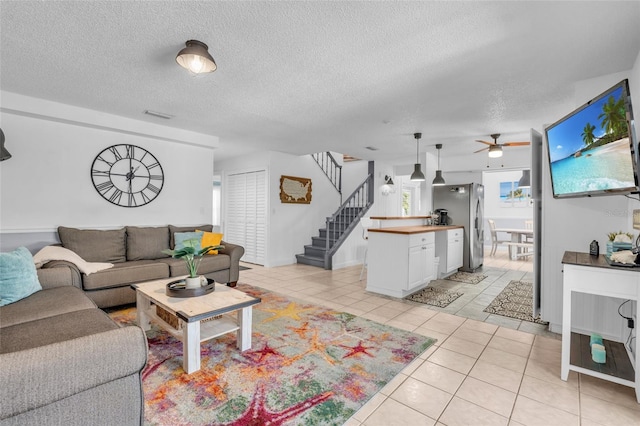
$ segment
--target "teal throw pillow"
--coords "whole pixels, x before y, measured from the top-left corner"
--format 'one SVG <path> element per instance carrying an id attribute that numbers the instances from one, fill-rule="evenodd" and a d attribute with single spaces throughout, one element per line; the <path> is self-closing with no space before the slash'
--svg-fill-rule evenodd
<path id="1" fill-rule="evenodd" d="M 0 306 L 4 306 L 22 299 L 42 289 L 38 279 L 34 261 L 30 251 L 25 247 L 20 247 L 12 252 L 6 253 L 0 253 Z"/>
<path id="2" fill-rule="evenodd" d="M 178 232 L 174 234 L 175 246 L 175 250 L 178 250 L 188 246 L 193 246 L 197 252 L 202 249 L 201 243 L 202 241 L 203 231 L 199 231 L 197 232 Z M 189 240 L 197 240 L 197 242 L 194 241 L 193 244 L 191 242 L 185 243 Z"/>

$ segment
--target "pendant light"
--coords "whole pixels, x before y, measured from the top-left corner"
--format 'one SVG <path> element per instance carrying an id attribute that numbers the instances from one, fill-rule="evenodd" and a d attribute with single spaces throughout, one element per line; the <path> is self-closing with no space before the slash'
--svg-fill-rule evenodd
<path id="1" fill-rule="evenodd" d="M 518 183 L 518 187 L 521 188 L 530 188 L 531 184 L 530 173 L 530 169 L 525 169 L 527 170 L 523 170 L 522 175 Z"/>
<path id="2" fill-rule="evenodd" d="M 176 61 L 179 65 L 195 74 L 208 73 L 214 72 L 217 68 L 217 66 L 214 60 L 208 51 L 208 46 L 204 43 L 197 40 L 188 40 L 186 43 L 186 47 L 181 50 L 176 57 Z"/>
<path id="3" fill-rule="evenodd" d="M 421 170 L 421 166 L 419 160 L 419 140 L 421 137 L 421 133 L 414 133 L 414 136 L 416 140 L 417 150 L 416 160 L 416 164 L 414 164 L 414 171 L 411 176 L 410 179 L 412 181 L 425 181 L 425 177 Z"/>
<path id="4" fill-rule="evenodd" d="M 432 183 L 433 186 L 442 186 L 446 183 L 442 176 L 442 171 L 440 168 L 440 151 L 442 147 L 442 144 L 436 144 L 436 148 L 438 151 L 438 168 L 436 171 L 436 175 Z"/>
<path id="5" fill-rule="evenodd" d="M 5 147 L 5 136 L 1 128 L 0 130 L 0 151 L 1 149 L 0 156 L 0 161 L 8 160 L 12 157 L 11 155 Z"/>

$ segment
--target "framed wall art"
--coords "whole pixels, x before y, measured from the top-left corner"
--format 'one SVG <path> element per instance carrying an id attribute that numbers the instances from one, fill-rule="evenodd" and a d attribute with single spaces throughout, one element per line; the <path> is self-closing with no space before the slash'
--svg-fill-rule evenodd
<path id="1" fill-rule="evenodd" d="M 295 177 L 282 175 L 280 179 L 280 199 L 282 203 L 310 204 L 312 196 L 312 181 L 308 178 Z"/>

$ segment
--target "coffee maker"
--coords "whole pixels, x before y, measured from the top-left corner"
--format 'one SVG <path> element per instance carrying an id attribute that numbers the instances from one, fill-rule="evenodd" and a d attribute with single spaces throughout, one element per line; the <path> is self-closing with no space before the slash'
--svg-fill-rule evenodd
<path id="1" fill-rule="evenodd" d="M 448 225 L 448 210 L 446 209 L 436 209 L 435 211 L 438 216 L 438 219 L 437 224 L 440 225 Z"/>

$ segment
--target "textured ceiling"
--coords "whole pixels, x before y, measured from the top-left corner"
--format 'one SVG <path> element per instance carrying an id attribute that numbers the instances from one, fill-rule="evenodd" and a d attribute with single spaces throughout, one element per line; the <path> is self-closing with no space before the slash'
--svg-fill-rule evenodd
<path id="1" fill-rule="evenodd" d="M 218 136 L 222 142 L 215 159 L 224 159 L 247 151 L 274 150 L 300 154 L 331 150 L 367 159 L 399 160 L 415 154 L 414 131 L 423 132 L 421 151 L 443 142 L 442 154 L 470 152 L 483 147 L 473 139 L 488 139 L 491 133 L 503 133 L 502 141 L 526 137 L 529 128 L 555 121 L 574 107 L 573 86 L 577 81 L 631 69 L 640 49 L 640 2 L 478 2 L 349 2 L 131 1 L 0 1 L 0 89 Z M 188 38 L 206 42 L 219 67 L 213 75 L 191 76 L 173 60 Z M 176 115 L 169 121 L 143 115 L 146 109 Z"/>

